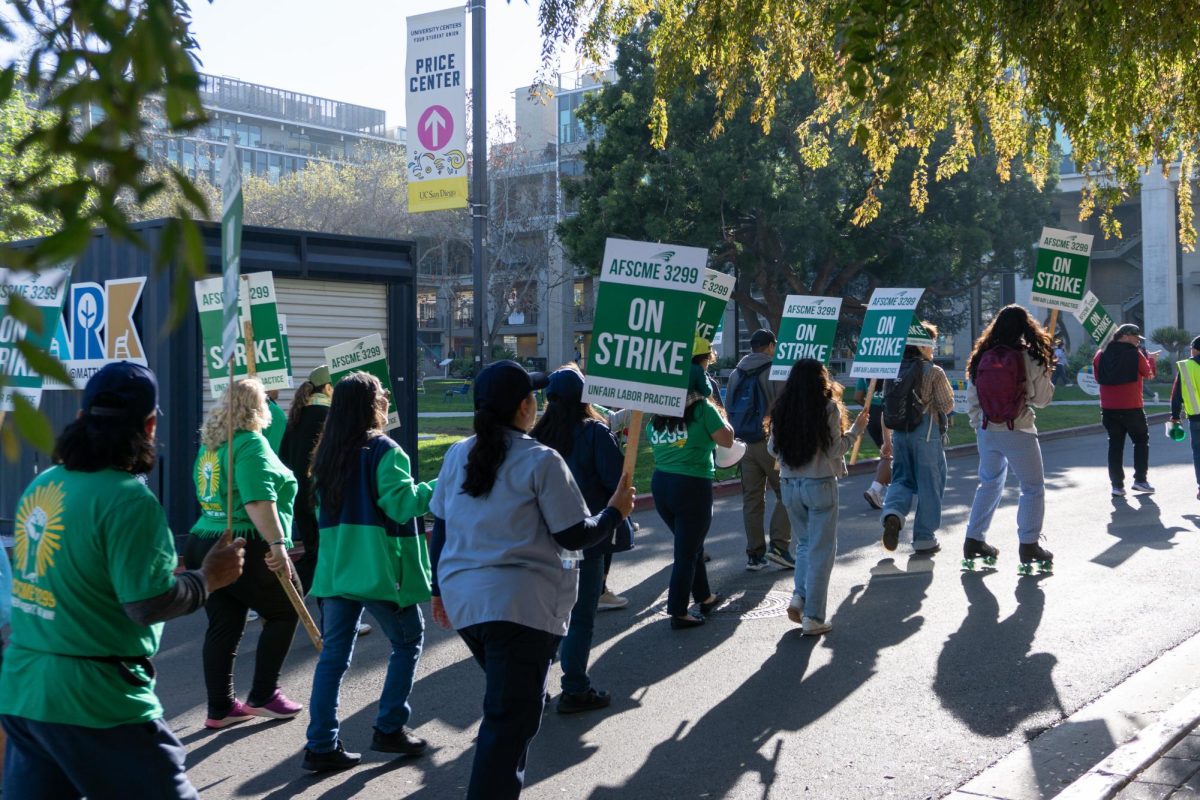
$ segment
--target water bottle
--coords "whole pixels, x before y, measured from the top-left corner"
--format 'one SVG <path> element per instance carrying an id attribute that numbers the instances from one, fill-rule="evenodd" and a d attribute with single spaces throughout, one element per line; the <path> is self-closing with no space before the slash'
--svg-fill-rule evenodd
<path id="1" fill-rule="evenodd" d="M 1167 437 L 1176 442 L 1182 442 L 1186 437 L 1186 432 L 1181 423 L 1168 421 L 1165 426 Z"/>
<path id="2" fill-rule="evenodd" d="M 568 570 L 578 569 L 583 558 L 583 551 L 575 550 L 562 551 L 561 558 L 562 568 Z"/>

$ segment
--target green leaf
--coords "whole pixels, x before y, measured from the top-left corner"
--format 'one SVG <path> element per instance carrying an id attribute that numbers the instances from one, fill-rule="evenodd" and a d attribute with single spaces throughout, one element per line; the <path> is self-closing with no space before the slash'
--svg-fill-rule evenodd
<path id="1" fill-rule="evenodd" d="M 51 378 L 69 386 L 73 384 L 73 379 L 69 372 L 62 363 L 47 351 L 37 347 L 27 339 L 16 342 L 16 348 L 24 357 L 29 366 L 39 374 L 46 378 Z"/>

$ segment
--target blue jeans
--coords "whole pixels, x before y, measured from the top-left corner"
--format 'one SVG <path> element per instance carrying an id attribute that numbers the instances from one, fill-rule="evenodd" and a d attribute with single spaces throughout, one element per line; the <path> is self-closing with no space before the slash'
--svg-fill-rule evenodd
<path id="1" fill-rule="evenodd" d="M 687 615 L 689 591 L 697 603 L 708 600 L 711 594 L 703 557 L 704 542 L 711 524 L 713 508 L 713 485 L 710 479 L 683 475 L 655 470 L 652 476 L 652 493 L 657 511 L 674 535 L 674 559 L 668 591 L 667 610 L 670 615 L 681 617 Z"/>
<path id="2" fill-rule="evenodd" d="M 1017 517 L 1019 543 L 1038 543 L 1043 528 L 1045 495 L 1043 461 L 1037 436 L 1033 433 L 1008 430 L 998 424 L 986 429 L 980 428 L 977 432 L 979 459 L 979 483 L 972 505 L 965 537 L 985 542 L 987 531 L 1001 499 L 1009 467 L 1018 478 L 1020 490 Z"/>
<path id="3" fill-rule="evenodd" d="M 422 651 L 424 630 L 423 618 L 417 604 L 402 609 L 394 603 L 382 601 L 358 601 L 340 597 L 328 597 L 322 601 L 322 629 L 324 644 L 315 671 L 309 707 L 310 722 L 307 731 L 307 749 L 320 753 L 335 750 L 338 740 L 339 724 L 337 714 L 341 682 L 350 665 L 359 622 L 365 608 L 370 611 L 384 634 L 391 641 L 392 649 L 374 728 L 385 734 L 394 733 L 408 723 L 411 713 L 408 698 L 414 683 L 415 671 Z"/>
<path id="4" fill-rule="evenodd" d="M 940 527 L 942 502 L 947 476 L 947 465 L 939 429 L 935 420 L 930 432 L 930 415 L 926 414 L 918 427 L 911 432 L 893 431 L 892 483 L 888 486 L 880 521 L 891 515 L 898 516 L 903 521 L 911 510 L 914 497 L 918 500 L 912 535 L 914 547 L 919 550 L 922 543 L 936 542 L 935 531 Z"/>
<path id="5" fill-rule="evenodd" d="M 795 594 L 805 600 L 805 616 L 824 622 L 829 580 L 833 568 L 837 545 L 837 526 L 839 511 L 839 496 L 837 479 L 831 478 L 782 478 L 782 498 L 792 526 L 792 547 L 795 560 L 794 582 Z"/>
<path id="6" fill-rule="evenodd" d="M 1193 417 L 1189 419 L 1190 435 L 1190 439 L 1197 486 L 1200 487 L 1200 417 Z"/>
<path id="7" fill-rule="evenodd" d="M 564 692 L 577 693 L 587 692 L 591 685 L 587 670 L 599 597 L 603 590 L 605 570 L 605 555 L 595 555 L 583 559 L 579 567 L 579 588 L 576 602 L 571 612 L 568 631 L 560 646 L 560 655 L 563 674 L 560 686 Z"/>

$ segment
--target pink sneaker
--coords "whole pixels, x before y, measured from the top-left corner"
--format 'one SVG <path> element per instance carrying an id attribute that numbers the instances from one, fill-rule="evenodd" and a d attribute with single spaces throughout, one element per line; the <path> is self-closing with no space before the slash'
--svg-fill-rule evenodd
<path id="1" fill-rule="evenodd" d="M 255 715 L 252 709 L 240 701 L 235 699 L 233 706 L 228 714 L 220 718 L 208 718 L 203 726 L 208 729 L 220 729 L 253 719 Z"/>
<path id="2" fill-rule="evenodd" d="M 291 719 L 298 715 L 303 709 L 303 705 L 296 703 L 285 696 L 282 691 L 277 689 L 271 699 L 265 704 L 261 706 L 246 705 L 246 710 L 250 715 L 275 719 Z"/>

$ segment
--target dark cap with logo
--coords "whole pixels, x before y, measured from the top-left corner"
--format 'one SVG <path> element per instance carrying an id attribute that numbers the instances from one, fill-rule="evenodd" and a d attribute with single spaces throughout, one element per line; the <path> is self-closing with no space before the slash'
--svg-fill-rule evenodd
<path id="1" fill-rule="evenodd" d="M 514 361 L 502 360 L 488 365 L 479 374 L 474 381 L 474 404 L 476 411 L 485 408 L 502 415 L 511 415 L 531 392 L 546 388 L 548 384 L 548 377 L 545 373 L 537 372 L 530 373 Z"/>
<path id="2" fill-rule="evenodd" d="M 750 336 L 750 343 L 752 348 L 762 348 L 774 344 L 777 340 L 775 334 L 766 329 L 758 329 Z"/>
<path id="3" fill-rule="evenodd" d="M 1142 339 L 1140 328 L 1135 324 L 1129 323 L 1119 326 L 1114 334 L 1114 338 L 1118 338 L 1126 336 L 1136 336 Z"/>
<path id="4" fill-rule="evenodd" d="M 158 410 L 158 385 L 154 373 L 145 366 L 126 361 L 107 364 L 89 379 L 84 390 L 82 408 L 84 414 L 92 417 L 145 419 Z"/>

